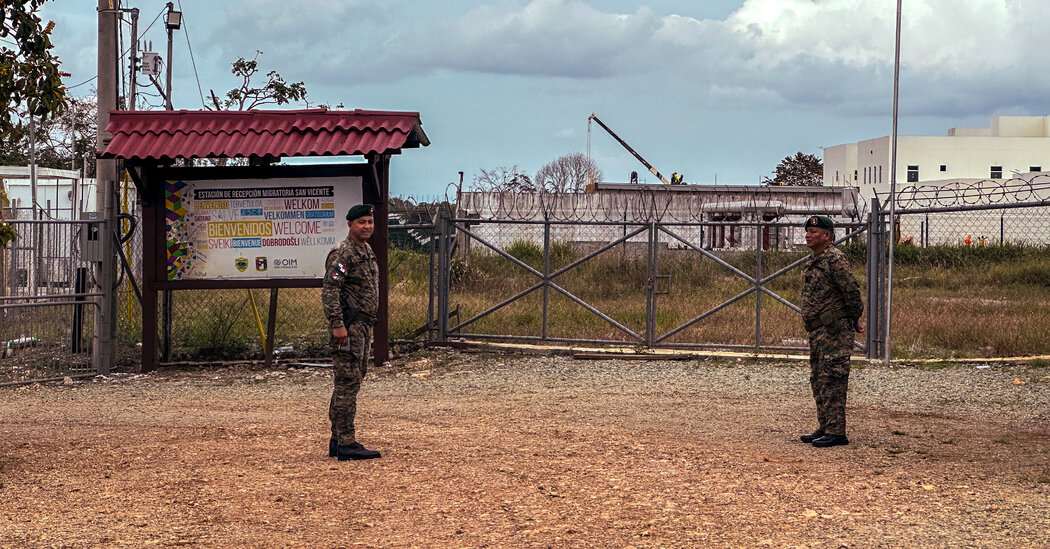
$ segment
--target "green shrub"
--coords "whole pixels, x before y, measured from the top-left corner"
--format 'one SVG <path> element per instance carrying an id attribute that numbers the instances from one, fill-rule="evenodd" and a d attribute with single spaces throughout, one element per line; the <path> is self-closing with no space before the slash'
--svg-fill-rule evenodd
<path id="1" fill-rule="evenodd" d="M 996 265 L 992 267 L 991 274 L 998 283 L 1004 285 L 1017 284 L 1050 287 L 1050 259 L 1038 259 L 1029 261 Z"/>
<path id="2" fill-rule="evenodd" d="M 543 248 L 530 240 L 522 240 L 520 239 L 515 241 L 504 250 L 513 257 L 537 269 L 542 268 L 543 254 Z"/>

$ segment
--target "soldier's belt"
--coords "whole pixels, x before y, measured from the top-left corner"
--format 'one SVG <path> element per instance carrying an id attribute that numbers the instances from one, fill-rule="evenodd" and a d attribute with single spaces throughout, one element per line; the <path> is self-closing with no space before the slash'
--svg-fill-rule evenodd
<path id="1" fill-rule="evenodd" d="M 834 335 L 840 333 L 845 327 L 844 311 L 840 309 L 832 309 L 822 313 L 817 317 L 813 319 L 804 320 L 805 328 L 807 332 L 812 332 L 821 327 L 826 327 L 829 333 Z"/>
<path id="2" fill-rule="evenodd" d="M 371 325 L 375 323 L 375 316 L 358 309 L 345 310 L 344 308 L 342 317 L 344 326 L 349 326 L 356 322 L 362 322 L 371 326 Z"/>

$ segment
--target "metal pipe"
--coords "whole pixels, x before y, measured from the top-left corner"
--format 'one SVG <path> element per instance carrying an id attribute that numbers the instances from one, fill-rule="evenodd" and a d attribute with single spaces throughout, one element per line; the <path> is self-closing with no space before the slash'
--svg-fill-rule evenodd
<path id="1" fill-rule="evenodd" d="M 544 224 L 544 264 L 543 271 L 544 281 L 549 280 L 550 262 L 550 230 L 551 226 L 548 224 Z M 543 288 L 542 319 L 541 334 L 545 339 L 548 335 L 549 293 L 549 286 L 544 283 Z"/>
<path id="2" fill-rule="evenodd" d="M 756 272 L 754 285 L 756 298 L 755 323 L 755 348 L 758 349 L 761 344 L 761 324 L 762 284 L 762 253 L 763 243 L 761 240 L 761 225 L 755 225 L 756 253 Z"/>
<path id="3" fill-rule="evenodd" d="M 0 303 L 0 309 L 35 308 L 66 306 L 79 306 L 90 305 L 98 308 L 99 304 L 94 301 L 77 302 L 71 301 L 65 301 L 61 302 L 31 303 L 15 303 L 11 304 L 5 303 Z M 93 294 L 84 294 L 88 296 Z"/>
<path id="4" fill-rule="evenodd" d="M 727 301 L 704 313 L 699 316 L 672 330 L 663 336 L 655 340 L 653 343 L 658 343 L 691 326 L 727 307 L 756 291 L 753 287 L 748 289 Z"/>
<path id="5" fill-rule="evenodd" d="M 884 361 L 886 365 L 890 365 L 891 357 L 890 347 L 891 341 L 893 268 L 896 233 L 895 204 L 897 199 L 896 192 L 899 100 L 900 53 L 902 0 L 897 0 L 894 69 L 892 137 L 891 170 L 889 209 L 889 230 L 888 265 L 886 289 L 886 323 L 884 343 L 885 347 Z"/>

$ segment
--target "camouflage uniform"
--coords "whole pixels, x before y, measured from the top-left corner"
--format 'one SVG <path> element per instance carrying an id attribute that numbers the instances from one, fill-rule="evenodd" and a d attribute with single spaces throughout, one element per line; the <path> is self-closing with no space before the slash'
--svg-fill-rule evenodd
<path id="1" fill-rule="evenodd" d="M 361 382 L 366 373 L 370 349 L 372 326 L 374 322 L 378 303 L 378 266 L 375 255 L 367 242 L 360 246 L 348 237 L 328 254 L 321 296 L 324 312 L 329 324 L 330 331 L 346 326 L 348 337 L 347 347 L 338 347 L 333 337 L 331 344 L 333 351 L 334 386 L 329 413 L 332 429 L 332 437 L 341 447 L 356 442 L 354 420 L 356 412 L 356 399 Z"/>
<path id="2" fill-rule="evenodd" d="M 859 287 L 848 260 L 842 252 L 832 245 L 815 255 L 803 274 L 802 299 L 803 320 L 809 333 L 811 374 L 810 381 L 816 404 L 820 430 L 829 435 L 846 436 L 845 406 L 854 333 L 863 308 Z"/>

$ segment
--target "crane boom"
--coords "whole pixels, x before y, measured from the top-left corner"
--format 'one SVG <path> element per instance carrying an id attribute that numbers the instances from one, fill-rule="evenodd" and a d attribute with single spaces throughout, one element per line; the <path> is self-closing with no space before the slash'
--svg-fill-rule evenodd
<path id="1" fill-rule="evenodd" d="M 665 177 L 636 151 L 631 147 L 610 128 L 604 123 L 592 112 L 587 120 L 593 120 L 607 132 L 620 144 L 638 160 L 654 175 L 662 182 L 669 185 L 670 181 Z"/>

